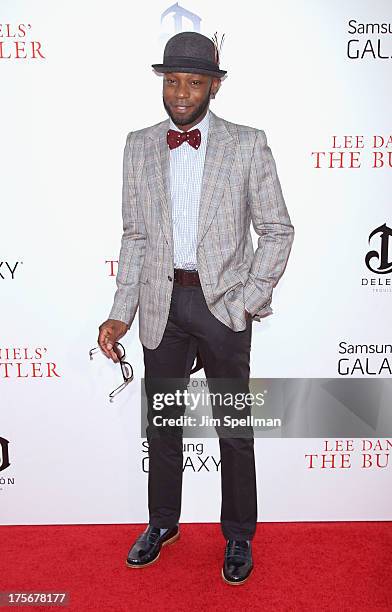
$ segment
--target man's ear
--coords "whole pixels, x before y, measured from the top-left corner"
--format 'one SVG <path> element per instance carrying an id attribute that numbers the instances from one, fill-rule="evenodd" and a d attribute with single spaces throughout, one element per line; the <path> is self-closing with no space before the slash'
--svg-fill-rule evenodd
<path id="1" fill-rule="evenodd" d="M 212 80 L 211 97 L 214 99 L 221 85 L 221 79 L 219 78 L 213 78 Z"/>

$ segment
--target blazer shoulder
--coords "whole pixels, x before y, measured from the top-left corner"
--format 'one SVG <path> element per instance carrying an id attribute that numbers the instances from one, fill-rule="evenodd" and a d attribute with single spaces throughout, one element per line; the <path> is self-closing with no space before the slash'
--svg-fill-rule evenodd
<path id="1" fill-rule="evenodd" d="M 224 120 L 226 127 L 230 133 L 235 139 L 239 145 L 253 148 L 257 137 L 259 134 L 259 138 L 265 139 L 266 138 L 264 130 L 247 125 L 237 123 L 226 120 Z"/>
<path id="2" fill-rule="evenodd" d="M 161 121 L 150 126 L 145 127 L 140 129 L 130 131 L 127 135 L 127 140 L 130 140 L 132 138 L 133 141 L 137 142 L 145 139 L 146 136 L 154 136 L 154 134 L 159 134 L 165 126 L 165 124 L 168 124 L 168 119 Z"/>

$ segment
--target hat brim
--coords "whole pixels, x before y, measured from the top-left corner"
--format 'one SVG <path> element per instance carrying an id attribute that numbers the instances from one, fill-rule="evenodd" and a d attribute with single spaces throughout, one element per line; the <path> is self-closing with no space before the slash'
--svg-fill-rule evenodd
<path id="1" fill-rule="evenodd" d="M 221 70 L 216 71 L 207 69 L 190 67 L 178 66 L 170 66 L 162 64 L 153 64 L 152 66 L 155 70 L 155 71 L 159 73 L 174 72 L 188 73 L 195 74 L 205 74 L 210 76 L 221 77 L 225 76 L 227 73 L 227 71 Z"/>

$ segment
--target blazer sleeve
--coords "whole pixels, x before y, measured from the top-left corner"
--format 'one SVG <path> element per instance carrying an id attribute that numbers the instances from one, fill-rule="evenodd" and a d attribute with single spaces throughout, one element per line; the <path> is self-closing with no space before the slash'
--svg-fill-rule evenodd
<path id="1" fill-rule="evenodd" d="M 265 131 L 257 130 L 249 175 L 248 198 L 253 228 L 258 235 L 258 244 L 244 289 L 245 309 L 256 318 L 268 316 L 273 313 L 270 305 L 272 298 L 272 292 L 283 273 L 290 253 L 294 235 L 294 228 L 291 222 L 285 203 L 273 156 L 267 142 Z"/>
<path id="2" fill-rule="evenodd" d="M 142 211 L 137 200 L 135 185 L 135 175 L 132 160 L 133 135 L 131 131 L 127 137 L 124 150 L 123 165 L 122 210 L 123 228 L 116 281 L 117 289 L 115 293 L 113 305 L 108 318 L 122 321 L 130 327 L 135 316 L 139 301 L 139 282 L 141 269 L 144 261 L 146 241 L 146 231 Z"/>

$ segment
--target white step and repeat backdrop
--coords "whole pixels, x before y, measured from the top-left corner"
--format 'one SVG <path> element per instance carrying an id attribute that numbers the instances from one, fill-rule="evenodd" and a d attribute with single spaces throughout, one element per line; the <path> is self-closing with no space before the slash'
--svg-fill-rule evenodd
<path id="1" fill-rule="evenodd" d="M 1 524 L 111 523 L 147 521 L 148 448 L 140 433 L 140 380 L 144 372 L 137 318 L 124 340 L 128 359 L 135 369 L 135 381 L 110 405 L 107 394 L 122 382 L 120 368 L 99 354 L 91 363 L 87 351 L 96 345 L 99 324 L 107 318 L 113 299 L 122 226 L 121 211 L 122 157 L 126 134 L 165 119 L 160 79 L 150 65 L 161 60 L 165 41 L 180 30 L 195 30 L 210 36 L 225 33 L 220 65 L 229 73 L 210 109 L 228 120 L 266 130 L 296 234 L 287 269 L 273 296 L 273 316 L 253 324 L 251 377 L 376 381 L 382 385 L 391 377 L 391 227 L 392 128 L 390 119 L 392 50 L 392 10 L 388 0 L 296 1 L 226 3 L 191 0 L 173 4 L 156 0 L 143 3 L 61 0 L 0 0 L 0 105 L 1 127 L 0 168 L 1 225 L 0 260 L 1 323 L 0 350 L 0 520 Z M 365 405 L 365 414 L 384 418 L 386 435 L 370 426 L 363 437 L 284 437 L 256 439 L 260 521 L 392 520 L 389 410 L 382 393 Z M 183 522 L 219 521 L 220 508 L 219 449 L 217 439 L 184 439 Z M 345 403 L 337 394 L 330 406 L 334 409 Z"/>

